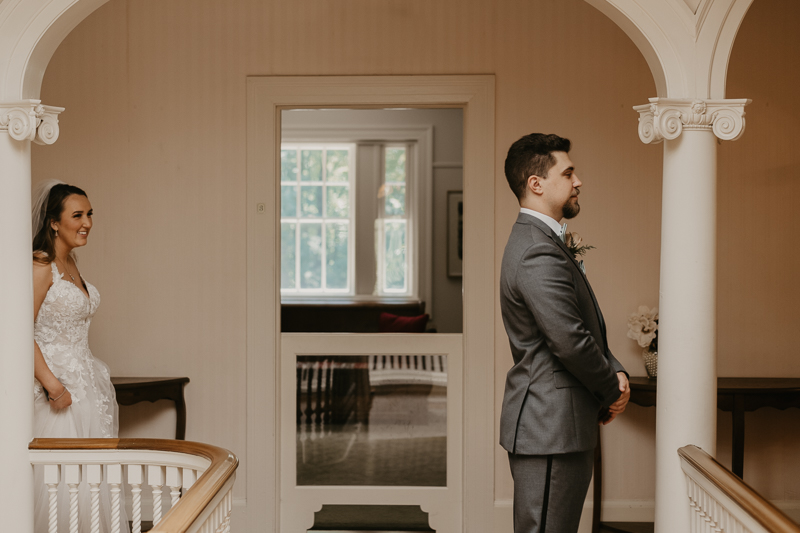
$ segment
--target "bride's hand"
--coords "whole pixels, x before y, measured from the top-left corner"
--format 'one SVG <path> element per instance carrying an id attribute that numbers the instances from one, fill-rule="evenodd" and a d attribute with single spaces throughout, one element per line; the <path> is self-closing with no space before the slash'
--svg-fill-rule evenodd
<path id="1" fill-rule="evenodd" d="M 55 396 L 59 399 L 51 401 L 51 408 L 55 410 L 59 410 L 68 407 L 72 404 L 72 399 L 71 394 L 68 389 L 64 388 L 63 395 L 59 396 L 62 393 L 60 392 Z"/>

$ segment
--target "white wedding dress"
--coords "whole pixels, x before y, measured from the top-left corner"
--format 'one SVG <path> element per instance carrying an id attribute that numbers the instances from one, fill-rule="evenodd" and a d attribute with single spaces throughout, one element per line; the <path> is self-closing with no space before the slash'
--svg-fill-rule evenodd
<path id="1" fill-rule="evenodd" d="M 40 383 L 34 379 L 34 438 L 116 438 L 118 434 L 118 409 L 108 367 L 92 355 L 88 343 L 89 326 L 101 300 L 96 288 L 84 280 L 89 297 L 74 284 L 64 280 L 53 261 L 51 265 L 53 281 L 40 308 L 34 326 L 34 337 L 51 371 L 71 393 L 72 406 L 59 410 L 52 409 Z M 43 482 L 43 467 L 35 467 L 35 533 L 46 533 L 48 529 L 48 501 L 47 488 Z M 90 532 L 90 500 L 85 468 L 79 495 L 79 532 Z M 69 532 L 69 498 L 62 471 L 62 482 L 59 488 L 58 532 Z M 109 494 L 104 482 L 101 488 L 101 532 L 110 533 L 110 515 Z M 128 531 L 127 521 L 123 508 L 120 531 Z"/>

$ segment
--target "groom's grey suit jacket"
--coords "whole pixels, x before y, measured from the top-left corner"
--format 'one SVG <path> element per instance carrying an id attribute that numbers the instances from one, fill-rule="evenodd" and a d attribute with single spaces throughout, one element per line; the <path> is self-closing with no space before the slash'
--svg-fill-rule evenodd
<path id="1" fill-rule="evenodd" d="M 588 280 L 564 243 L 543 221 L 521 212 L 512 230 L 503 258 L 500 285 L 501 311 L 510 343 L 514 364 L 507 375 L 500 425 L 500 444 L 511 453 L 530 455 L 545 455 L 590 450 L 597 444 L 598 413 L 620 397 L 619 382 L 615 372 L 625 371 L 608 349 L 604 319 Z"/>

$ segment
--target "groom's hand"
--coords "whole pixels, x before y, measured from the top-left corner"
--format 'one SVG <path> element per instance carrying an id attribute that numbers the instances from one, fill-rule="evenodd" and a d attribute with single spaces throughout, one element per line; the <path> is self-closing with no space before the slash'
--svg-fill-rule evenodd
<path id="1" fill-rule="evenodd" d="M 627 376 L 624 372 L 618 372 L 617 375 L 619 382 L 619 389 L 621 393 L 620 397 L 608 409 L 608 416 L 601 418 L 600 422 L 605 425 L 613 421 L 616 416 L 622 413 L 625 409 L 630 398 L 630 388 Z"/>

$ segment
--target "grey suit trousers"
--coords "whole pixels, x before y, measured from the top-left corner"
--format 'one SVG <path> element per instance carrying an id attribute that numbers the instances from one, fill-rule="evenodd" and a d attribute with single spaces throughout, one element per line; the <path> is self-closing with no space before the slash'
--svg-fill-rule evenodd
<path id="1" fill-rule="evenodd" d="M 509 459 L 514 485 L 514 533 L 577 533 L 582 510 L 592 475 L 594 449 L 572 453 L 547 455 L 524 455 L 509 453 Z"/>

